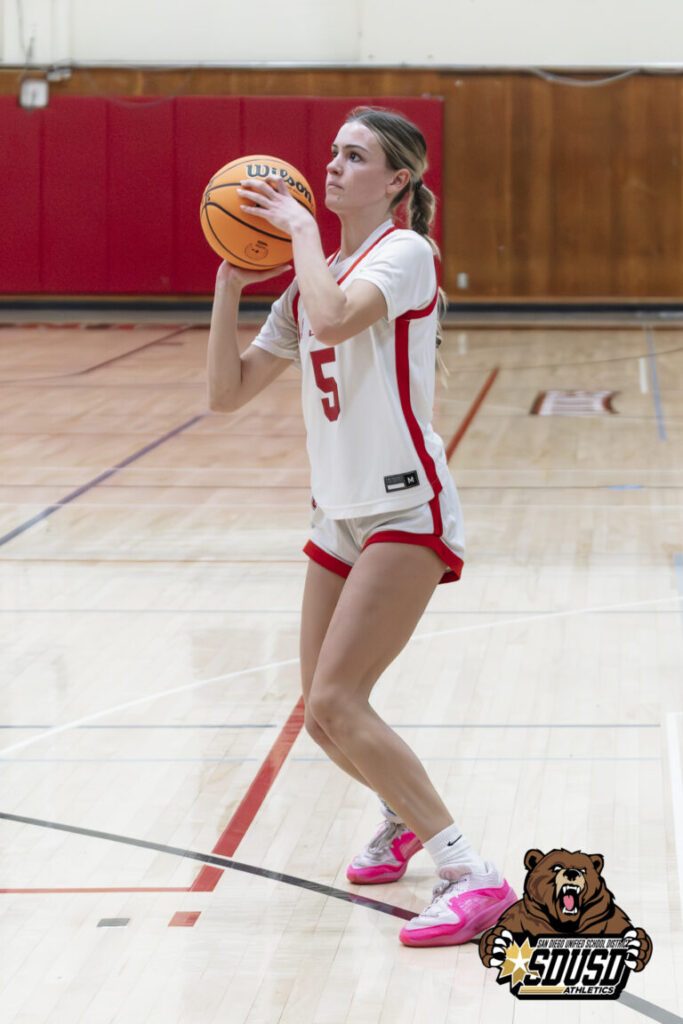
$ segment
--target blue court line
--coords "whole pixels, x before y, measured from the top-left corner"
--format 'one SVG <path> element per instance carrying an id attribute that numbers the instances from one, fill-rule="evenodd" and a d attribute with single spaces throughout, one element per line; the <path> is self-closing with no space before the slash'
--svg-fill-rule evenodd
<path id="1" fill-rule="evenodd" d="M 664 420 L 664 415 L 659 387 L 656 357 L 656 352 L 652 329 L 647 329 L 646 335 L 649 352 L 648 358 L 652 385 L 652 390 L 657 422 L 658 432 L 660 440 L 667 441 L 667 435 Z"/>
<path id="2" fill-rule="evenodd" d="M 606 723 L 388 723 L 392 729 L 604 729 L 608 728 L 621 729 L 660 729 L 660 723 L 611 723 Z M 270 723 L 240 724 L 221 723 L 215 724 L 208 723 L 190 724 L 162 724 L 88 724 L 76 726 L 78 730 L 98 729 L 102 730 L 123 729 L 259 729 L 276 728 L 275 724 Z M 20 725 L 0 724 L 0 730 L 46 730 L 54 728 L 54 725 L 42 724 L 24 724 Z"/>
<path id="3" fill-rule="evenodd" d="M 51 764 L 74 763 L 101 764 L 141 764 L 145 763 L 164 764 L 208 763 L 237 763 L 260 762 L 261 758 L 249 757 L 215 758 L 39 758 L 10 758 L 2 756 L 2 763 Z M 545 762 L 556 761 L 577 763 L 590 762 L 660 762 L 661 758 L 656 756 L 622 757 L 524 756 L 519 757 L 509 756 L 437 757 L 419 756 L 422 763 L 437 762 Z M 325 757 L 289 757 L 290 763 L 334 763 Z"/>
<path id="4" fill-rule="evenodd" d="M 418 755 L 421 762 L 545 762 L 556 761 L 577 763 L 586 762 L 660 762 L 661 758 L 657 756 L 635 756 L 631 757 L 621 756 L 610 757 L 606 756 L 585 757 L 563 756 L 499 756 L 425 757 Z M 291 757 L 289 761 L 302 763 L 327 762 L 328 758 L 320 757 Z"/>
<path id="5" fill-rule="evenodd" d="M 253 762 L 260 763 L 263 759 L 254 757 L 212 758 L 181 758 L 177 757 L 171 758 L 6 758 L 2 757 L 2 761 L 8 763 L 26 763 L 65 764 L 86 763 L 91 764 L 95 763 L 108 764 L 135 764 L 152 763 L 156 764 L 197 763 L 246 763 Z"/>
<path id="6" fill-rule="evenodd" d="M 126 615 L 131 616 L 154 615 L 182 615 L 187 616 L 202 615 L 259 615 L 301 616 L 301 609 L 221 608 L 190 609 L 182 608 L 55 608 L 14 608 L 0 608 L 0 615 Z M 469 610 L 459 609 L 455 612 L 447 610 L 427 609 L 422 616 L 482 616 L 553 615 L 558 609 L 496 609 Z M 597 608 L 590 611 L 597 615 L 659 615 L 678 614 L 678 609 Z"/>
<path id="7" fill-rule="evenodd" d="M 169 440 L 201 420 L 209 414 L 205 412 L 195 417 L 169 432 L 157 440 L 147 445 L 116 465 L 70 493 L 65 497 L 14 529 L 0 538 L 0 547 L 28 530 L 77 498 Z"/>

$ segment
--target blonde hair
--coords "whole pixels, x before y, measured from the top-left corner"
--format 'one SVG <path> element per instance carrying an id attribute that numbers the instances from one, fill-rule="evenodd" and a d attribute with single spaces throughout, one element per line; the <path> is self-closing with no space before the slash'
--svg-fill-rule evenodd
<path id="1" fill-rule="evenodd" d="M 436 213 L 436 196 L 423 182 L 422 177 L 428 166 L 426 141 L 420 129 L 413 123 L 398 113 L 382 108 L 361 106 L 352 110 L 346 118 L 346 122 L 358 121 L 370 130 L 377 138 L 384 153 L 389 167 L 395 170 L 408 169 L 411 179 L 392 201 L 390 209 L 394 210 L 410 192 L 407 210 L 409 228 L 427 240 L 436 256 L 440 257 L 439 248 L 429 232 Z M 441 318 L 447 307 L 447 297 L 443 289 L 439 288 L 439 313 L 437 331 L 437 346 L 442 342 Z"/>

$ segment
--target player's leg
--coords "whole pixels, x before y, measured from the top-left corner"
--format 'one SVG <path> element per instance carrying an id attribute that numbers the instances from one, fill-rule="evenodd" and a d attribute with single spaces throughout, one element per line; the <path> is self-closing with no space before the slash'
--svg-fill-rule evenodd
<path id="1" fill-rule="evenodd" d="M 308 698 L 308 715 L 367 783 L 421 839 L 427 839 L 452 823 L 449 812 L 434 789 L 422 764 L 403 740 L 379 716 L 369 704 L 369 696 L 377 679 L 408 642 L 444 570 L 442 561 L 427 547 L 385 543 L 369 546 L 361 553 L 338 597 L 318 655 Z"/>
<path id="2" fill-rule="evenodd" d="M 369 546 L 361 553 L 340 594 L 321 647 L 309 695 L 309 714 L 366 781 L 398 814 L 424 843 L 442 879 L 436 889 L 433 902 L 424 913 L 406 925 L 401 933 L 402 942 L 413 945 L 449 944 L 463 942 L 497 921 L 502 911 L 517 898 L 495 867 L 479 858 L 453 820 L 418 758 L 369 705 L 369 696 L 377 679 L 407 642 L 443 572 L 443 563 L 431 549 L 414 545 L 383 543 Z"/>
<path id="3" fill-rule="evenodd" d="M 319 655 L 331 619 L 344 586 L 345 579 L 311 560 L 307 572 L 302 609 L 300 652 L 302 687 L 306 709 L 306 729 L 335 764 L 360 783 L 369 785 L 358 770 L 338 748 L 316 722 L 309 710 L 309 694 Z M 381 802 L 382 822 L 373 838 L 354 857 L 347 869 L 347 879 L 357 884 L 376 884 L 396 881 L 404 875 L 409 859 L 422 848 L 420 840 L 414 834 L 387 805 Z"/>
<path id="4" fill-rule="evenodd" d="M 320 650 L 346 580 L 339 575 L 310 560 L 307 570 L 302 606 L 300 640 L 300 659 L 302 686 L 305 708 L 305 727 L 309 733 L 335 764 L 363 785 L 368 785 L 363 776 L 336 746 L 309 713 L 309 696 Z"/>

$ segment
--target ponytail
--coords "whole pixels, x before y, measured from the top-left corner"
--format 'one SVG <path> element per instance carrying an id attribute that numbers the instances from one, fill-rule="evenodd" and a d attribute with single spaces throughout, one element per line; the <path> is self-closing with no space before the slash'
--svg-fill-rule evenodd
<path id="1" fill-rule="evenodd" d="M 434 194 L 424 183 L 422 179 L 418 179 L 413 185 L 408 207 L 408 215 L 410 228 L 428 240 L 435 254 L 439 255 L 438 247 L 430 235 L 430 229 L 435 217 L 436 207 L 436 198 Z"/>
<path id="2" fill-rule="evenodd" d="M 409 227 L 428 241 L 436 258 L 440 259 L 439 247 L 429 233 L 436 213 L 436 198 L 433 192 L 426 186 L 422 180 L 418 179 L 413 186 L 408 208 Z M 443 340 L 442 319 L 448 309 L 448 300 L 445 291 L 439 286 L 438 290 L 436 344 L 438 349 Z"/>

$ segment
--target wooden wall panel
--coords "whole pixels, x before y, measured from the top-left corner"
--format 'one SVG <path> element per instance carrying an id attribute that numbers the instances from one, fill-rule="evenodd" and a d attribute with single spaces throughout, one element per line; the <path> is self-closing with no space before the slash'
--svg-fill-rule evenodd
<path id="1" fill-rule="evenodd" d="M 444 183 L 443 232 L 444 282 L 452 301 L 551 301 L 555 300 L 660 301 L 683 299 L 683 193 L 681 187 L 681 118 L 683 79 L 675 74 L 637 74 L 617 82 L 590 88 L 548 82 L 529 72 L 499 71 L 467 72 L 445 69 L 355 69 L 265 68 L 152 71 L 82 70 L 53 89 L 53 93 L 160 95 L 420 96 L 427 94 L 444 97 L 443 179 Z M 0 93 L 17 92 L 18 73 L 0 71 Z M 465 292 L 457 288 L 457 274 L 468 273 L 469 287 Z"/>

